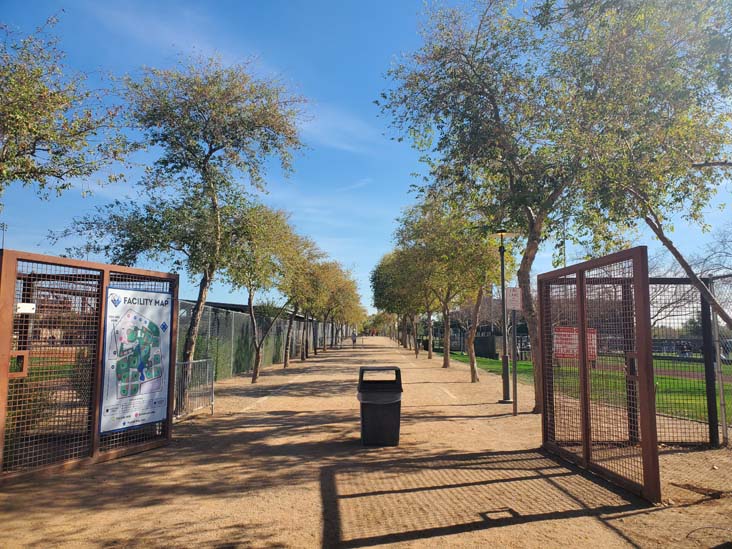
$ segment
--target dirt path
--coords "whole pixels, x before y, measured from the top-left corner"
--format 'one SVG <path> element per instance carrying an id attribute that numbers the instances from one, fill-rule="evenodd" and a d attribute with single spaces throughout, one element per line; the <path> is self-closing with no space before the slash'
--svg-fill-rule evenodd
<path id="1" fill-rule="evenodd" d="M 521 414 L 514 419 L 509 406 L 500 404 L 500 378 L 484 372 L 480 384 L 470 384 L 467 366 L 456 363 L 448 370 L 422 356 L 417 360 L 385 338 L 367 338 L 365 348 L 330 351 L 284 372 L 280 367 L 267 368 L 259 384 L 252 386 L 242 377 L 218 384 L 215 417 L 203 416 L 177 425 L 172 446 L 47 478 L 27 480 L 0 489 L 1 546 L 279 547 L 369 547 L 385 544 L 401 547 L 516 547 L 717 545 L 732 539 L 732 521 L 732 499 L 674 486 L 674 505 L 652 507 L 592 477 L 571 469 L 537 450 L 540 444 L 540 417 L 530 414 L 532 388 L 520 386 Z M 404 379 L 401 444 L 395 448 L 363 448 L 359 442 L 359 411 L 354 389 L 360 365 L 399 365 Z M 666 455 L 670 467 L 699 488 L 699 467 L 706 467 L 710 487 L 732 487 L 732 461 L 729 451 Z"/>

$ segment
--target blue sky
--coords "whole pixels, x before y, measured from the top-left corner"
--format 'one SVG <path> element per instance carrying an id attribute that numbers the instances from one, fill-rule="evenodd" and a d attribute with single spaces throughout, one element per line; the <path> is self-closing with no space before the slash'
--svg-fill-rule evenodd
<path id="1" fill-rule="evenodd" d="M 391 238 L 400 209 L 411 202 L 408 186 L 416 181 L 409 175 L 419 170 L 418 156 L 407 144 L 390 140 L 392 135 L 373 101 L 388 84 L 383 75 L 398 55 L 419 47 L 418 23 L 423 5 L 422 0 L 374 1 L 323 1 L 173 2 L 42 2 L 5 1 L 0 20 L 21 33 L 29 33 L 49 16 L 64 10 L 56 28 L 68 67 L 92 73 L 135 74 L 142 65 L 161 67 L 174 64 L 179 54 L 219 55 L 225 63 L 252 60 L 254 70 L 262 76 L 276 76 L 294 91 L 308 98 L 308 118 L 301 129 L 308 148 L 296 156 L 293 174 L 287 179 L 276 168 L 269 172 L 268 194 L 261 197 L 267 204 L 290 211 L 297 231 L 310 236 L 327 252 L 354 272 L 365 304 L 372 311 L 368 277 L 378 259 L 392 248 Z M 62 229 L 76 216 L 91 211 L 95 206 L 131 192 L 134 174 L 127 184 L 95 189 L 94 196 L 83 198 L 78 188 L 44 203 L 29 189 L 11 185 L 3 197 L 5 207 L 0 219 L 8 224 L 6 247 L 52 254 L 63 252 L 62 245 L 55 248 L 45 239 L 49 229 Z M 684 253 L 692 254 L 708 238 L 676 219 L 674 238 Z M 245 302 L 243 294 L 232 293 L 225 285 L 216 285 L 210 295 L 211 300 Z M 536 262 L 536 273 L 551 269 L 551 244 L 545 245 Z M 710 206 L 707 221 L 716 226 L 731 216 Z M 181 297 L 194 298 L 195 287 L 186 280 L 181 287 Z M 641 242 L 654 248 L 659 245 L 643 230 Z M 731 201 L 729 184 L 715 205 Z"/>

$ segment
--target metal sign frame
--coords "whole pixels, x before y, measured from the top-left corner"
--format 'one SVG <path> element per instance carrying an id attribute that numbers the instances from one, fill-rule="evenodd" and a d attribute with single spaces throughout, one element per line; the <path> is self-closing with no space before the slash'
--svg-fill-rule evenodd
<path id="1" fill-rule="evenodd" d="M 178 299 L 179 277 L 175 274 L 50 256 L 13 250 L 0 250 L 0 481 L 40 471 L 56 471 L 85 464 L 105 461 L 169 444 L 172 435 L 173 399 L 178 316 Z M 3 464 L 8 413 L 9 385 L 14 380 L 28 376 L 33 368 L 33 357 L 36 352 L 32 343 L 35 336 L 25 334 L 23 342 L 14 337 L 14 324 L 22 314 L 16 314 L 15 304 L 19 301 L 25 303 L 30 301 L 33 291 L 26 291 L 24 277 L 63 287 L 84 280 L 93 283 L 95 295 L 87 299 L 97 299 L 92 325 L 87 327 L 87 334 L 96 338 L 89 346 L 94 352 L 90 392 L 89 432 L 80 436 L 88 437 L 89 443 L 82 455 L 69 459 L 50 457 L 25 466 L 18 466 L 8 470 Z M 171 321 L 171 365 L 168 376 L 168 398 L 166 419 L 156 425 L 155 431 L 121 433 L 114 438 L 105 438 L 99 431 L 104 338 L 103 322 L 106 316 L 106 291 L 111 285 L 117 287 L 121 284 L 133 288 L 143 288 L 147 286 L 167 287 L 173 301 L 173 315 Z M 21 273 L 18 267 L 22 264 L 35 266 L 40 273 Z"/>

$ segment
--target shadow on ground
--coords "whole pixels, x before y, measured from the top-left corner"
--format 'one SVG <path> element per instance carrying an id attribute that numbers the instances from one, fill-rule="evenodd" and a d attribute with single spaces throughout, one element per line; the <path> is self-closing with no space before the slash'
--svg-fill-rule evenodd
<path id="1" fill-rule="evenodd" d="M 619 536 L 632 543 L 624 534 L 604 519 L 618 513 L 651 509 L 648 504 L 586 473 L 568 466 L 539 450 L 444 455 L 363 463 L 339 464 L 321 468 L 320 477 L 323 518 L 323 547 L 351 548 L 418 540 L 505 526 L 580 517 L 594 517 Z"/>

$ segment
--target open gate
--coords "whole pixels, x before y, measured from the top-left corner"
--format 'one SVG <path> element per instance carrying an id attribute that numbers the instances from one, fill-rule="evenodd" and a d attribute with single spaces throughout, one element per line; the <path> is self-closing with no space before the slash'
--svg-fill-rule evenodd
<path id="1" fill-rule="evenodd" d="M 130 328 L 137 334 L 158 332 L 159 341 L 168 335 L 170 357 L 175 357 L 175 335 L 177 331 L 177 275 L 7 250 L 2 250 L 0 268 L 0 480 L 37 470 L 91 461 L 100 461 L 162 445 L 170 439 L 173 367 L 166 370 L 165 357 L 161 354 L 135 355 L 135 364 L 119 365 L 133 356 L 111 351 L 117 357 L 108 363 L 114 372 L 106 372 L 120 397 L 119 415 L 144 416 L 147 412 L 133 410 L 132 397 L 145 393 L 144 376 L 159 379 L 157 411 L 146 417 L 136 417 L 110 429 L 99 419 L 111 410 L 102 410 L 102 395 L 105 366 L 105 323 L 107 303 L 119 304 L 118 294 L 142 292 L 150 296 L 169 296 L 172 314 L 168 325 L 162 325 L 163 335 L 152 321 L 142 319 L 137 321 L 142 328 Z M 119 310 L 132 311 L 121 305 Z M 155 347 L 152 341 L 146 349 Z"/>
<path id="2" fill-rule="evenodd" d="M 650 317 L 648 265 L 646 246 L 628 250 L 540 275 L 538 285 L 543 393 L 543 444 L 545 448 L 594 472 L 654 502 L 660 501 L 661 494 L 658 458 Z"/>

